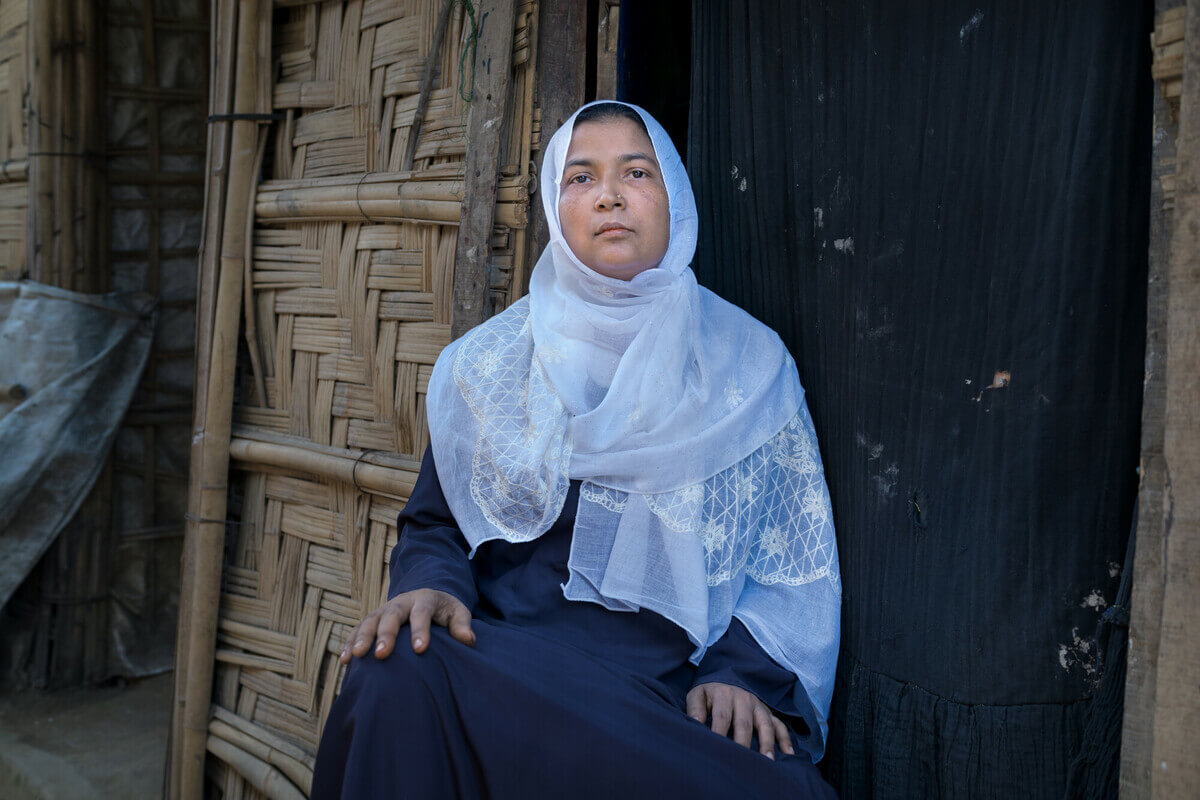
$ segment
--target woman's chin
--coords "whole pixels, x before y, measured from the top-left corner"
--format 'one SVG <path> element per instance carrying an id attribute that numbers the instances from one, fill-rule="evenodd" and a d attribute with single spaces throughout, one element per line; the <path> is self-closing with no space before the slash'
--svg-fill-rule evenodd
<path id="1" fill-rule="evenodd" d="M 642 272 L 651 267 L 637 264 L 620 263 L 616 264 L 610 263 L 587 264 L 594 271 L 606 277 L 627 281 L 631 280 Z"/>

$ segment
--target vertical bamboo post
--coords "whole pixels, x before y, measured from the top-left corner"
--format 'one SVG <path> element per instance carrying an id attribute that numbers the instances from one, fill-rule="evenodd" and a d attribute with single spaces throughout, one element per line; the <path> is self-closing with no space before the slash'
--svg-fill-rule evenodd
<path id="1" fill-rule="evenodd" d="M 1185 6 L 1156 16 L 1156 61 L 1150 71 L 1157 78 L 1154 93 L 1154 128 L 1166 132 L 1152 141 L 1145 367 L 1142 408 L 1136 541 L 1129 634 L 1128 662 L 1122 723 L 1120 793 L 1123 798 L 1149 798 L 1153 779 L 1152 757 L 1158 650 L 1160 636 L 1164 565 L 1163 525 L 1166 470 L 1163 454 L 1165 429 L 1168 273 L 1175 211 L 1167 202 L 1168 188 L 1175 177 L 1177 124 L 1168 99 L 1167 84 L 1182 80 L 1182 64 L 1163 71 L 1162 46 L 1177 41 L 1175 30 L 1168 34 L 1164 29 Z M 1156 3 L 1162 9 L 1165 0 Z"/>
<path id="2" fill-rule="evenodd" d="M 550 137 L 584 101 L 586 85 L 587 0 L 539 0 L 538 36 L 536 60 L 535 105 L 540 111 L 541 146 L 544 150 Z M 549 229 L 539 200 L 530 204 L 529 239 L 526 254 L 527 261 L 520 287 L 514 286 L 514 293 L 519 289 L 522 294 L 528 291 L 528 282 L 537 260 L 549 240 Z M 547 46 L 541 39 L 543 32 L 555 31 L 555 46 Z"/>
<path id="3" fill-rule="evenodd" d="M 52 196 L 49 168 L 51 163 L 43 154 L 52 150 L 49 142 L 50 126 L 47 117 L 49 106 L 46 95 L 52 85 L 52 46 L 54 30 L 54 4 L 49 2 L 31 2 L 29 6 L 29 100 L 28 104 L 29 172 L 29 201 L 27 248 L 27 262 L 30 276 L 43 282 L 55 283 L 54 276 L 47 273 L 44 234 L 52 217 Z"/>
<path id="4" fill-rule="evenodd" d="M 468 118 L 468 140 L 463 187 L 464 196 L 457 241 L 453 294 L 452 335 L 455 339 L 487 317 L 487 270 L 499 172 L 498 158 L 510 79 L 515 16 L 514 0 L 486 0 L 478 5 L 479 29 L 475 66 L 475 78 Z"/>
<path id="5" fill-rule="evenodd" d="M 1176 147 L 1175 214 L 1167 272 L 1165 395 L 1162 462 L 1164 512 L 1159 542 L 1160 572 L 1135 574 L 1134 606 L 1142 605 L 1137 578 L 1161 592 L 1156 610 L 1159 638 L 1154 671 L 1155 707 L 1149 764 L 1149 796 L 1167 798 L 1194 797 L 1200 781 L 1200 764 L 1193 749 L 1200 730 L 1200 622 L 1195 610 L 1200 607 L 1200 411 L 1200 208 L 1200 0 L 1188 0 L 1185 21 L 1182 91 Z M 1129 649 L 1137 658 L 1137 641 Z M 1142 618 L 1149 609 L 1136 609 Z"/>
<path id="6" fill-rule="evenodd" d="M 233 390 L 246 251 L 247 215 L 257 177 L 252 173 L 258 147 L 257 123 L 252 120 L 234 119 L 229 154 L 227 199 L 224 205 L 218 276 L 213 307 L 209 361 L 206 370 L 201 425 L 193 434 L 192 458 L 199 461 L 197 480 L 189 485 L 189 511 L 185 544 L 190 593 L 186 631 L 187 640 L 179 763 L 179 797 L 196 799 L 202 796 L 209 709 L 213 680 L 215 640 L 224 544 Z M 250 115 L 257 111 L 259 92 L 259 0 L 239 0 L 237 10 L 233 113 Z"/>

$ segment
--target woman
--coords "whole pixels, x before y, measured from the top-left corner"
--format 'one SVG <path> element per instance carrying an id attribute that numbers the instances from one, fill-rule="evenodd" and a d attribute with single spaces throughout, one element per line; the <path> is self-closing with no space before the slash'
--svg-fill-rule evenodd
<path id="1" fill-rule="evenodd" d="M 543 154 L 542 197 L 552 240 L 533 271 L 529 296 L 448 346 L 435 365 L 427 396 L 431 439 L 391 557 L 389 601 L 351 632 L 341 659 L 350 666 L 324 731 L 314 775 L 313 797 L 526 798 L 825 796 L 832 793 L 813 766 L 823 750 L 839 633 L 840 586 L 829 504 L 813 429 L 793 361 L 774 332 L 698 285 L 690 268 L 698 230 L 694 198 L 680 159 L 663 128 L 637 106 L 604 102 L 584 106 L 554 135 Z M 407 623 L 409 644 L 395 642 Z"/>

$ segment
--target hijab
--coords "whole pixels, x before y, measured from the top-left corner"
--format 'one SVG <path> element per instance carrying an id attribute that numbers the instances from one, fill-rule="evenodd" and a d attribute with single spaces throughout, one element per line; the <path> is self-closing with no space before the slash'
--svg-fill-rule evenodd
<path id="1" fill-rule="evenodd" d="M 696 644 L 695 663 L 738 616 L 766 652 L 797 675 L 815 712 L 816 757 L 824 740 L 839 634 L 840 586 L 830 508 L 816 440 L 793 359 L 774 331 L 698 284 L 690 264 L 696 248 L 698 218 L 690 181 L 668 134 L 646 111 L 628 104 L 644 121 L 668 192 L 671 236 L 662 262 L 627 281 L 604 276 L 579 261 L 564 238 L 558 212 L 559 190 L 577 110 L 550 139 L 544 151 L 540 187 L 550 238 L 531 275 L 529 294 L 448 346 L 435 364 L 426 398 L 431 444 L 446 499 L 473 552 L 486 540 L 528 541 L 546 533 L 562 511 L 571 478 L 582 481 L 564 595 L 626 612 L 647 608 L 676 622 Z"/>

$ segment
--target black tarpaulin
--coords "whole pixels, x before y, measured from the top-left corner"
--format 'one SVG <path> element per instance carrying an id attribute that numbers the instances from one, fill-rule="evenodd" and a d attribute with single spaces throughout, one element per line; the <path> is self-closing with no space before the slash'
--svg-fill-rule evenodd
<path id="1" fill-rule="evenodd" d="M 1060 796 L 1081 739 L 1084 715 L 1098 683 L 1096 624 L 1117 593 L 1136 492 L 1145 320 L 1150 135 L 1149 8 L 1138 2 L 923 2 L 894 0 L 743 2 L 694 4 L 688 164 L 699 200 L 701 238 L 695 268 L 701 282 L 775 327 L 795 354 L 816 424 L 834 504 L 844 586 L 843 641 L 826 771 L 847 797 Z"/>

